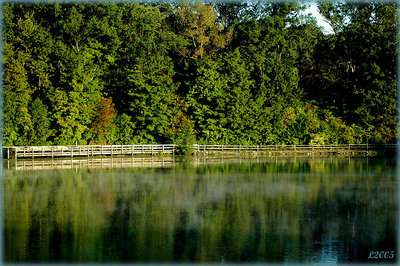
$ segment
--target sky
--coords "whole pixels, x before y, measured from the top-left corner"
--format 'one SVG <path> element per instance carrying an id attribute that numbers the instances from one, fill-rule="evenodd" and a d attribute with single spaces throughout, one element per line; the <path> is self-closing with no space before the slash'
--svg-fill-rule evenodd
<path id="1" fill-rule="evenodd" d="M 323 21 L 323 17 L 318 11 L 317 6 L 315 2 L 311 2 L 306 4 L 311 6 L 309 8 L 305 10 L 305 14 L 311 13 L 317 20 L 317 24 L 322 27 L 323 27 L 326 32 L 329 33 L 333 33 L 333 31 L 329 24 Z"/>

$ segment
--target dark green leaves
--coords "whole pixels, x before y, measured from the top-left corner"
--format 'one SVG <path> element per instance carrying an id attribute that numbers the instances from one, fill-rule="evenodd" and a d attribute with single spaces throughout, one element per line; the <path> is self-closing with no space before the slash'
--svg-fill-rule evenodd
<path id="1" fill-rule="evenodd" d="M 194 141 L 212 144 L 312 144 L 371 142 L 394 142 L 396 138 L 397 99 L 396 64 L 397 31 L 396 4 L 366 3 L 321 2 L 318 8 L 335 30 L 334 34 L 324 35 L 314 19 L 301 13 L 305 6 L 298 3 L 186 3 L 177 3 L 127 4 L 43 4 L 4 5 L 4 145 L 93 144 L 121 144 L 175 142 L 186 149 Z"/>

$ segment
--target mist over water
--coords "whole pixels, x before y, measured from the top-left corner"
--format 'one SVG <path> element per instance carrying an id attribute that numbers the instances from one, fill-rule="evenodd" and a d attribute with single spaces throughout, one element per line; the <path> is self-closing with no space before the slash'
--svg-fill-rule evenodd
<path id="1" fill-rule="evenodd" d="M 396 251 L 397 185 L 395 159 L 334 158 L 300 159 L 281 158 L 275 159 L 257 158 L 242 160 L 197 164 L 192 161 L 178 162 L 168 168 L 156 167 L 94 169 L 87 168 L 26 171 L 3 170 L 5 252 L 4 257 L 6 262 L 258 262 L 291 263 L 396 262 L 392 259 L 368 260 L 370 251 Z"/>

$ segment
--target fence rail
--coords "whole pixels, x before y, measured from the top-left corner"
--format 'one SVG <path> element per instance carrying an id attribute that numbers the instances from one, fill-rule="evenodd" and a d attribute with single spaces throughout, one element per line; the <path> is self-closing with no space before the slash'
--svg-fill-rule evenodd
<path id="1" fill-rule="evenodd" d="M 86 145 L 64 146 L 30 146 L 2 147 L 4 157 L 8 159 L 12 158 L 16 159 L 18 158 L 59 157 L 106 156 L 129 155 L 138 155 L 175 154 L 177 146 L 173 144 L 159 144 L 155 145 L 149 144 L 147 145 Z M 341 152 L 380 151 L 393 151 L 397 148 L 397 144 L 343 144 L 321 145 L 203 145 L 195 144 L 193 147 L 195 153 L 214 152 L 244 152 L 248 151 L 271 152 L 285 151 L 290 152 L 305 152 L 309 151 L 322 152 L 330 152 L 337 151 Z"/>
<path id="2" fill-rule="evenodd" d="M 195 144 L 194 147 L 195 151 L 201 152 L 202 151 L 312 151 L 339 150 L 343 151 L 344 150 L 353 151 L 366 150 L 364 151 L 373 150 L 382 151 L 396 149 L 397 144 L 343 144 L 321 145 L 201 145 Z"/>
<path id="3" fill-rule="evenodd" d="M 162 144 L 152 145 L 86 145 L 64 146 L 30 146 L 8 147 L 3 147 L 3 153 L 6 153 L 6 158 L 26 158 L 49 157 L 53 158 L 58 157 L 99 156 L 133 155 L 143 155 L 166 154 L 174 154 L 176 147 L 172 144 Z"/>

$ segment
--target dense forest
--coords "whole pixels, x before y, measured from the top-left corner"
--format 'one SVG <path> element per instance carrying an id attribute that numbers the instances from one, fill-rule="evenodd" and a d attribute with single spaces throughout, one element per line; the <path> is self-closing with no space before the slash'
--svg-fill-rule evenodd
<path id="1" fill-rule="evenodd" d="M 314 18 L 304 13 L 305 5 L 298 3 L 249 2 L 235 3 L 191 2 L 63 4 L 3 4 L 3 145 L 131 144 L 196 142 L 202 144 L 322 144 L 349 143 L 395 143 L 397 134 L 397 84 L 396 80 L 397 34 L 396 4 L 328 2 L 317 3 L 319 10 L 333 28 L 333 33 L 327 33 L 317 25 Z"/>

